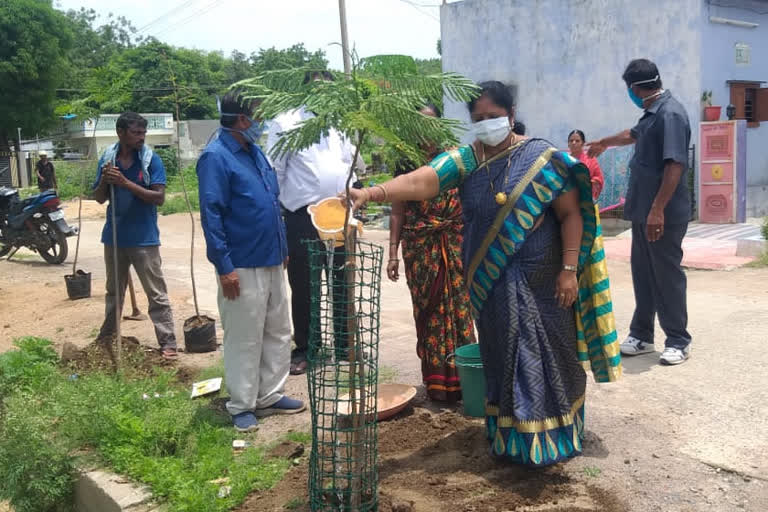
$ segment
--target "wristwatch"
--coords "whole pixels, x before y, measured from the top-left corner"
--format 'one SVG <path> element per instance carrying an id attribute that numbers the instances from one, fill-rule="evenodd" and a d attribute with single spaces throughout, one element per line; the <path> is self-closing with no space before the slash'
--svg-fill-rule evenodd
<path id="1" fill-rule="evenodd" d="M 573 272 L 577 272 L 577 266 L 575 265 L 563 264 L 562 266 L 562 270 L 564 271 Z"/>

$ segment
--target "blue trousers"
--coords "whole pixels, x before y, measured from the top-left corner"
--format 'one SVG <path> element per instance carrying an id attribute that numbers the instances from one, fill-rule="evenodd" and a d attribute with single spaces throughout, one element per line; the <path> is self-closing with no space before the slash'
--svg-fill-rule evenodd
<path id="1" fill-rule="evenodd" d="M 663 237 L 654 243 L 649 242 L 646 235 L 646 223 L 632 223 L 632 234 L 631 266 L 636 307 L 630 327 L 630 335 L 647 343 L 653 343 L 655 318 L 658 314 L 659 322 L 666 336 L 665 347 L 683 349 L 691 343 L 691 337 L 687 330 L 687 279 L 681 265 L 683 255 L 682 242 L 687 230 L 688 224 L 665 224 Z"/>

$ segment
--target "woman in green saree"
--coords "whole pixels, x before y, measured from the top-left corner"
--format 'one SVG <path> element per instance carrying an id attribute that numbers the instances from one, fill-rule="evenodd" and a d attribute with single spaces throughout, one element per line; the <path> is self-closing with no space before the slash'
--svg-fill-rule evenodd
<path id="1" fill-rule="evenodd" d="M 481 95 L 468 104 L 477 141 L 439 155 L 428 165 L 375 187 L 350 192 L 356 208 L 368 201 L 413 201 L 435 197 L 442 191 L 459 186 L 465 221 L 463 252 L 473 316 L 476 323 L 486 379 L 486 427 L 492 455 L 530 466 L 545 466 L 580 454 L 582 449 L 586 379 L 584 368 L 590 366 L 596 381 L 605 382 L 619 378 L 621 368 L 598 216 L 592 198 L 589 171 L 582 163 L 543 140 L 518 136 L 511 131 L 514 121 L 513 98 L 507 87 L 498 82 L 481 83 Z"/>

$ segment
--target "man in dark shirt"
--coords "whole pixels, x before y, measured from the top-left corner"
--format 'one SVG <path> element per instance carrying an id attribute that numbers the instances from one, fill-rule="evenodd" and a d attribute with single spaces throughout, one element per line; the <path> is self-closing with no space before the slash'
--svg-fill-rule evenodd
<path id="1" fill-rule="evenodd" d="M 57 188 L 57 182 L 53 163 L 48 160 L 47 153 L 42 150 L 39 154 L 40 159 L 36 165 L 36 171 L 38 179 L 38 186 L 40 191 Z"/>
<path id="2" fill-rule="evenodd" d="M 172 312 L 166 286 L 161 267 L 159 228 L 157 222 L 157 207 L 163 204 L 165 197 L 166 173 L 162 160 L 145 145 L 147 120 L 134 112 L 125 112 L 116 120 L 116 130 L 119 142 L 109 147 L 100 158 L 94 189 L 94 198 L 101 204 L 109 200 L 105 225 L 102 232 L 106 273 L 105 319 L 100 330 L 99 339 L 103 340 L 115 334 L 118 300 L 118 292 L 122 306 L 131 265 L 135 271 L 147 296 L 149 304 L 149 313 L 163 357 L 167 359 L 176 359 L 177 349 Z M 116 276 L 114 270 L 113 228 L 117 230 L 116 237 L 118 267 Z M 112 226 L 112 212 L 114 208 L 117 227 Z M 111 199 L 110 186 L 114 188 L 114 205 Z"/>
<path id="3" fill-rule="evenodd" d="M 687 330 L 686 276 L 681 267 L 683 253 L 682 242 L 686 232 L 691 210 L 685 176 L 691 132 L 688 117 L 683 107 L 669 92 L 664 90 L 656 64 L 643 58 L 630 62 L 622 77 L 627 85 L 630 100 L 645 112 L 634 128 L 589 144 L 589 156 L 597 156 L 610 146 L 635 144 L 635 152 L 630 164 L 630 176 L 623 216 L 632 222 L 632 243 L 631 264 L 636 305 L 628 337 L 621 345 L 622 355 L 635 355 L 654 351 L 654 322 L 656 314 L 666 335 L 665 348 L 660 359 L 661 363 L 672 365 L 683 363 L 689 357 L 691 337 Z"/>
<path id="4" fill-rule="evenodd" d="M 257 103 L 243 98 L 237 91 L 231 91 L 221 99 L 221 127 L 217 138 L 208 144 L 197 163 L 201 221 L 207 245 L 207 254 L 217 273 L 219 284 L 218 305 L 224 333 L 223 354 L 227 384 L 231 397 L 226 406 L 233 419 L 235 429 L 242 432 L 255 431 L 258 427 L 257 416 L 298 413 L 305 409 L 304 403 L 283 394 L 290 363 L 291 326 L 284 268 L 288 254 L 285 228 L 278 200 L 279 190 L 277 175 L 257 144 L 264 125 L 252 118 Z"/>

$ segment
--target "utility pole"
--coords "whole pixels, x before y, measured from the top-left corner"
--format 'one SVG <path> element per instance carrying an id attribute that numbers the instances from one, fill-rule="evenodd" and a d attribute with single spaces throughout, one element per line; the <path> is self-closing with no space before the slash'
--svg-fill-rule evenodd
<path id="1" fill-rule="evenodd" d="M 343 56 L 344 72 L 348 79 L 351 75 L 351 60 L 349 46 L 346 13 L 345 0 L 339 0 L 340 26 L 341 30 L 342 46 Z"/>
<path id="2" fill-rule="evenodd" d="M 17 155 L 17 167 L 19 175 L 19 187 L 27 187 L 29 184 L 29 178 L 27 169 L 26 162 L 23 158 L 22 145 L 21 132 L 21 128 L 17 127 L 18 140 Z"/>

